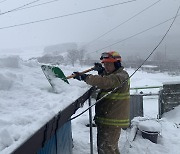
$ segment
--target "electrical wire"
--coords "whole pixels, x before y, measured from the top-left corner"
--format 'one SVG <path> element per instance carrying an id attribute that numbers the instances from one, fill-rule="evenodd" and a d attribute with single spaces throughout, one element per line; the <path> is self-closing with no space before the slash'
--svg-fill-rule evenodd
<path id="1" fill-rule="evenodd" d="M 2 29 L 6 29 L 16 27 L 23 26 L 36 23 L 47 21 L 56 19 L 66 17 L 75 15 L 85 13 L 94 11 L 98 10 L 112 7 L 117 6 L 123 4 L 124 4 L 128 3 L 133 2 L 138 0 L 129 0 L 131 1 L 127 1 L 123 2 L 110 5 L 105 6 L 92 9 L 81 11 L 72 13 L 59 16 L 49 18 L 33 21 L 20 24 L 12 25 L 10 26 L 0 27 L 0 31 Z M 11 9 L 11 12 L 15 10 L 14 8 L 12 11 Z M 4 13 L 1 14 L 7 13 L 6 12 L 5 11 Z M 8 14 L 9 11 L 7 11 Z M 18 9 L 20 8 L 15 8 Z M 38 1 L 40 0 L 36 0 Z"/>
<path id="2" fill-rule="evenodd" d="M 139 12 L 128 19 L 118 25 L 106 32 L 95 39 L 91 41 L 86 45 L 84 46 L 88 46 L 92 43 L 98 40 L 104 36 L 108 34 L 114 30 L 118 28 L 126 23 L 132 19 L 139 15 L 147 10 L 161 1 L 162 0 L 159 0 L 149 6 L 145 8 Z"/>
<path id="3" fill-rule="evenodd" d="M 21 8 L 17 10 L 14 11 L 20 11 L 25 9 L 29 9 L 35 7 L 48 4 L 59 1 L 60 0 L 51 0 L 53 1 L 49 1 L 47 2 L 41 3 L 34 5 L 26 7 Z"/>
<path id="4" fill-rule="evenodd" d="M 173 19 L 180 16 L 180 14 L 179 14 L 175 17 L 173 17 L 166 20 L 160 23 L 149 28 L 137 33 L 126 38 L 122 40 L 121 40 L 109 45 L 95 51 L 87 53 L 88 54 L 100 51 L 104 49 L 108 48 L 112 46 L 120 43 L 127 40 L 132 38 L 145 32 L 155 28 L 167 22 L 168 22 Z"/>
<path id="5" fill-rule="evenodd" d="M 122 82 L 120 86 L 117 87 L 113 90 L 109 92 L 105 95 L 96 101 L 96 103 L 95 103 L 90 106 L 85 110 L 79 114 L 75 116 L 68 120 L 70 121 L 78 117 L 84 113 L 95 105 L 103 99 L 112 93 L 115 92 L 122 87 L 125 82 L 129 82 L 128 81 L 144 64 L 151 56 L 153 54 L 163 41 L 169 32 L 173 25 L 178 15 L 180 8 L 180 6 L 179 6 L 175 16 L 171 24 L 161 39 L 154 49 L 153 49 L 147 57 L 142 63 L 129 77 L 130 78 L 128 78 Z"/>
<path id="6" fill-rule="evenodd" d="M 145 65 L 144 64 L 151 56 L 160 45 L 163 41 L 167 35 L 175 21 L 178 15 L 179 9 L 180 11 L 180 5 L 175 16 L 170 26 L 163 37 L 157 45 L 149 55 L 143 62 L 134 72 L 135 73 L 131 74 L 130 78 L 143 66 L 141 65 Z"/>
<path id="7" fill-rule="evenodd" d="M 39 1 L 41 0 L 36 0 L 34 1 L 33 1 L 29 3 L 23 5 L 14 9 L 4 12 L 0 13 L 0 15 L 3 15 L 8 13 L 13 12 L 22 8 L 26 6 L 30 5 Z"/>

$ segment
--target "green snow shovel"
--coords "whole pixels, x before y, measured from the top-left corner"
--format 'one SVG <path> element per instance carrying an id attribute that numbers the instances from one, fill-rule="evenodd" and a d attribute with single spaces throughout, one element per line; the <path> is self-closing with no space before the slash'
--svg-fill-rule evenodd
<path id="1" fill-rule="evenodd" d="M 52 82 L 53 79 L 58 78 L 62 79 L 63 81 L 69 84 L 68 80 L 66 80 L 74 77 L 77 75 L 74 74 L 66 77 L 63 72 L 59 67 L 50 65 L 41 65 L 42 71 L 43 71 L 45 75 L 52 87 L 54 87 L 54 84 Z M 82 72 L 79 72 L 83 74 L 84 73 L 85 73 L 89 72 L 93 70 L 93 66 L 92 68 L 86 70 Z"/>

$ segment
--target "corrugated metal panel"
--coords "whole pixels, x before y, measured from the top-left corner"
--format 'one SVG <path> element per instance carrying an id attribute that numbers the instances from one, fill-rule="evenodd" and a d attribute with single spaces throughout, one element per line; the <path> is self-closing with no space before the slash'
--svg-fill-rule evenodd
<path id="1" fill-rule="evenodd" d="M 160 89 L 159 96 L 159 118 L 163 117 L 162 116 L 162 114 L 174 109 L 176 106 L 180 105 L 180 84 L 179 82 L 175 83 L 171 82 L 173 83 L 166 83 L 163 85 L 163 89 L 161 91 Z"/>
<path id="2" fill-rule="evenodd" d="M 65 123 L 60 129 L 58 129 L 56 134 L 54 135 L 45 143 L 44 147 L 40 149 L 37 153 L 38 154 L 72 154 L 72 135 L 71 126 L 71 122 L 69 122 Z"/>
<path id="3" fill-rule="evenodd" d="M 57 137 L 58 148 L 57 150 L 58 154 L 72 154 L 72 146 L 73 148 L 72 138 L 71 123 L 72 122 L 67 122 L 65 126 L 63 126 L 57 134 L 58 138 Z"/>
<path id="4" fill-rule="evenodd" d="M 143 96 L 141 95 L 131 95 L 130 98 L 130 119 L 131 121 L 134 117 L 143 116 Z"/>

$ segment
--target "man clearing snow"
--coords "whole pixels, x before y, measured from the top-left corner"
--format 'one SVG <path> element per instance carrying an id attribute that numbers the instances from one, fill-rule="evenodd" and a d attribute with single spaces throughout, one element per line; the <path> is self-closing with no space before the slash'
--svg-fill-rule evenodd
<path id="1" fill-rule="evenodd" d="M 100 60 L 104 67 L 99 63 L 95 63 L 93 70 L 98 71 L 98 75 L 83 74 L 78 72 L 73 73 L 77 75 L 74 78 L 81 81 L 85 81 L 88 85 L 97 86 L 100 90 L 97 97 L 97 100 L 101 99 L 105 95 L 109 92 L 118 87 L 120 87 L 116 91 L 111 93 L 102 99 L 103 100 L 98 101 L 95 107 L 95 117 L 94 119 L 97 126 L 97 140 L 98 154 L 120 154 L 118 146 L 118 142 L 121 132 L 121 128 L 127 128 L 129 125 L 129 100 L 130 96 L 129 89 L 130 89 L 129 76 L 127 72 L 125 71 L 123 66 L 121 66 L 121 57 L 118 52 L 113 51 L 102 53 Z"/>

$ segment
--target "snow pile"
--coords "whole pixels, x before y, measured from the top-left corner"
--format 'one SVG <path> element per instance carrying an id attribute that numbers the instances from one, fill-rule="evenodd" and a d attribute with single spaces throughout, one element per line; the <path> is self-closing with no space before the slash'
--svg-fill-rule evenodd
<path id="1" fill-rule="evenodd" d="M 12 87 L 13 81 L 13 80 L 10 76 L 9 78 L 9 74 L 4 74 L 6 75 L 0 74 L 0 90 L 8 90 Z"/>
<path id="2" fill-rule="evenodd" d="M 21 67 L 20 66 L 20 57 L 18 56 L 10 56 L 8 57 L 0 58 L 0 67 L 17 68 Z"/>
<path id="3" fill-rule="evenodd" d="M 154 132 L 160 132 L 161 128 L 160 124 L 156 121 L 154 120 L 148 120 L 140 122 L 138 127 L 141 131 Z"/>
<path id="4" fill-rule="evenodd" d="M 9 133 L 6 129 L 5 129 L 0 132 L 1 140 L 1 144 L 5 147 L 9 147 L 12 143 L 13 145 L 13 139 Z"/>
<path id="5" fill-rule="evenodd" d="M 11 72 L 11 69 L 18 69 L 20 66 L 20 60 L 19 56 L 12 56 L 8 57 L 0 58 L 0 69 L 5 71 L 0 71 L 0 90 L 10 90 L 13 85 L 16 81 L 21 80 L 21 77 L 19 76 L 15 73 Z"/>
<path id="6" fill-rule="evenodd" d="M 135 117 L 132 121 L 132 126 L 137 126 L 138 129 L 142 131 L 153 132 L 160 132 L 161 130 L 161 126 L 158 121 L 157 119 L 150 119 L 143 117 Z"/>
<path id="7" fill-rule="evenodd" d="M 180 109 L 180 106 L 177 107 L 173 110 L 170 111 L 166 113 L 164 113 L 163 119 L 168 119 L 166 120 L 173 122 L 177 127 L 179 125 L 180 127 L 180 117 L 179 119 L 180 115 L 180 111 L 179 113 Z"/>
<path id="8" fill-rule="evenodd" d="M 42 71 L 39 63 L 35 60 L 26 61 L 22 61 L 18 56 L 8 56 L 1 58 L 0 68 L 0 153 L 5 154 L 9 153 L 15 148 L 23 142 L 49 120 L 57 113 L 62 110 L 74 101 L 84 93 L 91 86 L 87 86 L 84 82 L 79 82 L 75 80 L 69 80 L 71 86 L 59 79 L 58 84 L 58 93 L 54 93 L 49 83 L 44 75 Z M 68 70 L 66 66 L 62 66 L 62 70 Z M 73 72 L 70 70 L 65 72 L 70 75 Z"/>

